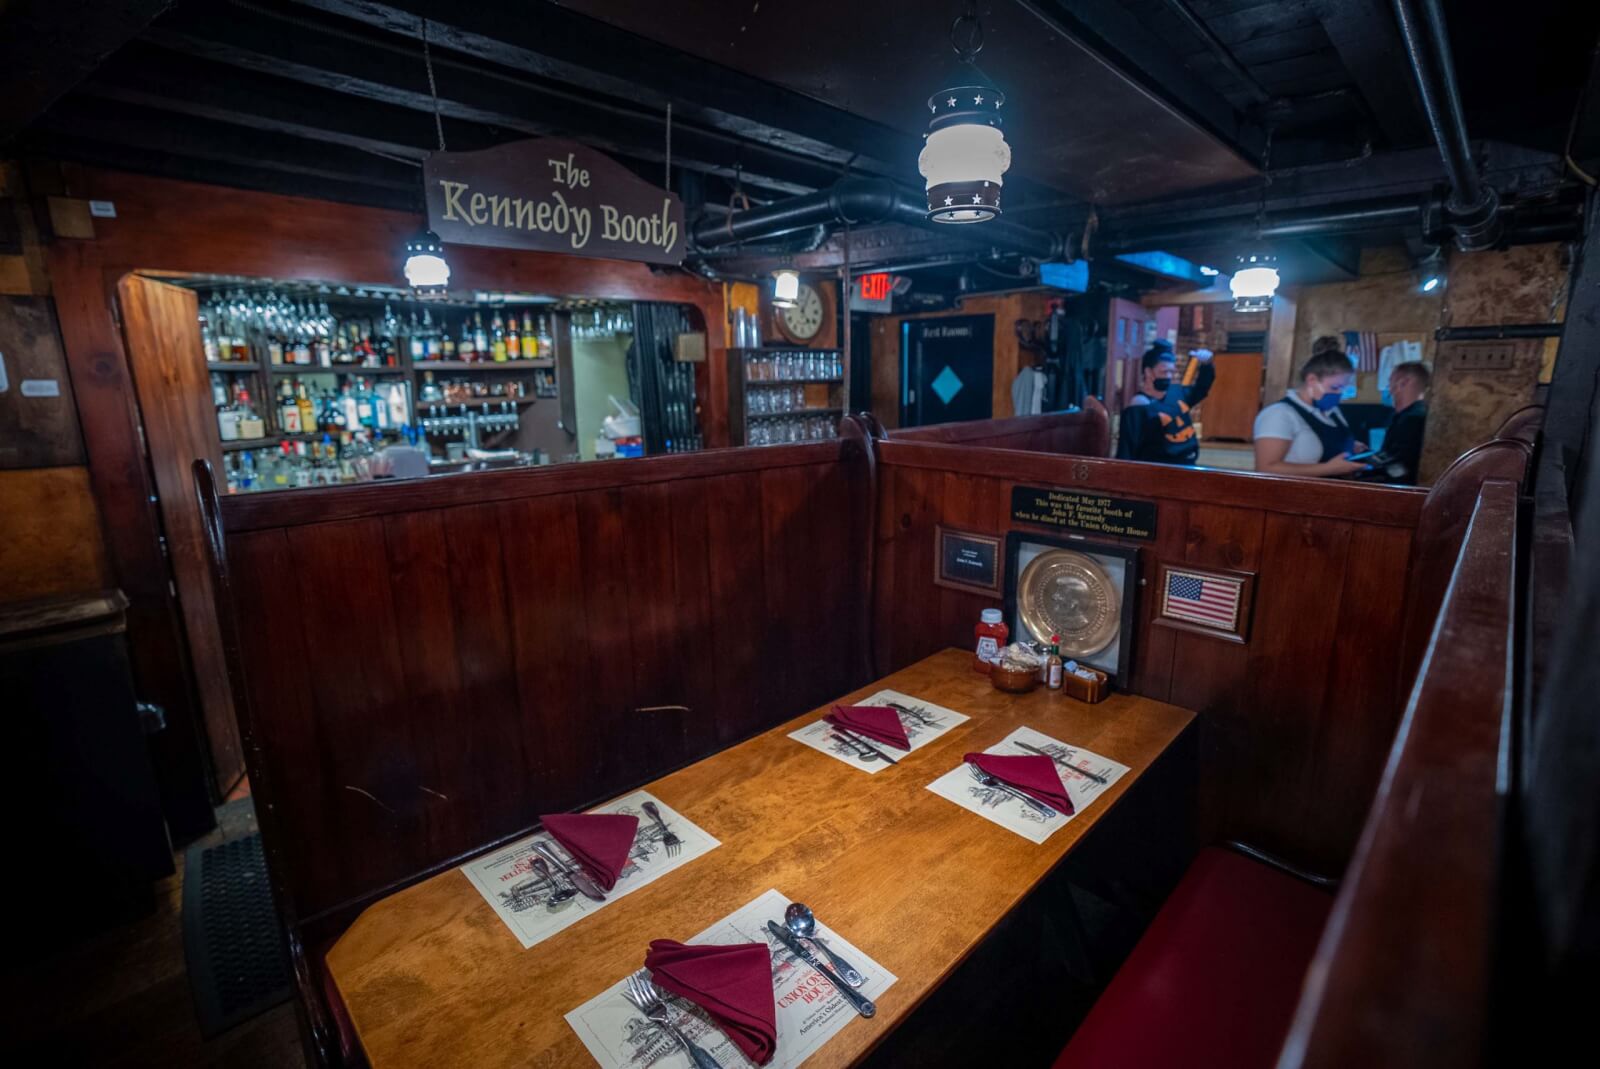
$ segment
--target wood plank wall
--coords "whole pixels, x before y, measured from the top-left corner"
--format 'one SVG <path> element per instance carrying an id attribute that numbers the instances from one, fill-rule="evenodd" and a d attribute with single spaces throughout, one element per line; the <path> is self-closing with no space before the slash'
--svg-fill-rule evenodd
<path id="1" fill-rule="evenodd" d="M 1157 502 L 1156 539 L 1138 546 L 1142 579 L 1133 644 L 1132 690 L 1200 711 L 1203 723 L 1203 834 L 1237 837 L 1323 871 L 1338 872 L 1350 855 L 1399 716 L 1407 598 L 1414 536 L 1425 499 L 1421 491 L 894 441 L 877 442 L 879 484 L 874 625 L 880 671 L 890 671 L 949 645 L 968 646 L 980 611 L 996 600 L 933 585 L 936 523 L 1003 537 L 1011 528 L 1047 531 L 1011 521 L 1011 488 L 1020 484 L 1109 493 Z M 1160 561 L 1255 573 L 1253 622 L 1243 645 L 1157 624 L 1152 593 Z"/>
<path id="2" fill-rule="evenodd" d="M 858 443 L 827 442 L 327 490 L 303 490 L 221 502 L 227 568 L 220 585 L 232 608 L 236 700 L 271 865 L 292 920 L 306 918 L 413 878 L 532 826 L 541 814 L 593 804 L 864 683 L 864 613 L 858 612 L 870 492 Z"/>

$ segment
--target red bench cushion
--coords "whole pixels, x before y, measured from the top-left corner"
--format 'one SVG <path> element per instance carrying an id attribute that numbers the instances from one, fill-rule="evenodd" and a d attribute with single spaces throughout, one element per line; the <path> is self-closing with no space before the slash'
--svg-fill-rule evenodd
<path id="1" fill-rule="evenodd" d="M 1261 863 L 1224 849 L 1204 849 L 1054 1064 L 1059 1069 L 1270 1069 L 1275 1064 L 1332 901 L 1332 895 Z"/>

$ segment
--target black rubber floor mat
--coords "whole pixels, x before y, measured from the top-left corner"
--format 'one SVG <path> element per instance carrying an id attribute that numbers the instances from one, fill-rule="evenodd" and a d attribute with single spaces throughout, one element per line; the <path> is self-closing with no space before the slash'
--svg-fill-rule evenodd
<path id="1" fill-rule="evenodd" d="M 190 847 L 185 856 L 182 921 L 187 969 L 202 1034 L 208 1039 L 286 1000 L 291 994 L 289 964 L 272 902 L 259 832 L 248 834 L 217 845 Z"/>

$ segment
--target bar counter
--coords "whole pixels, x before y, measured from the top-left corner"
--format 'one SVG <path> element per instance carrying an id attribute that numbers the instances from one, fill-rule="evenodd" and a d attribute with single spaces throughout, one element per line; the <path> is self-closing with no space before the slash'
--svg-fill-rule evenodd
<path id="1" fill-rule="evenodd" d="M 721 846 L 526 950 L 459 869 L 451 869 L 388 897 L 367 909 L 327 954 L 327 966 L 372 1066 L 569 1066 L 592 1061 L 563 1016 L 641 966 L 651 939 L 686 939 L 771 889 L 812 906 L 820 918 L 899 978 L 879 1000 L 876 1017 L 853 1019 L 806 1062 L 819 1067 L 851 1065 L 889 1034 L 1081 840 L 1191 724 L 1193 712 L 1126 693 L 1089 706 L 1041 687 L 1022 697 L 999 692 L 971 668 L 971 653 L 950 648 L 840 698 L 847 705 L 885 687 L 967 714 L 970 719 L 870 776 L 786 736 L 828 712 L 821 707 L 650 783 L 643 788 L 720 841 Z M 1129 766 L 1129 771 L 1041 845 L 1033 843 L 932 793 L 926 785 L 961 763 L 963 754 L 992 745 L 1023 724 Z"/>

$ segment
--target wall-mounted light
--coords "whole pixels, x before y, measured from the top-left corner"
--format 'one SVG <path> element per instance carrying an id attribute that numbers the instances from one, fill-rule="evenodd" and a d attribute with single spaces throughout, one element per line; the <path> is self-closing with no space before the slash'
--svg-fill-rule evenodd
<path id="1" fill-rule="evenodd" d="M 1280 281 L 1275 256 L 1259 254 L 1238 257 L 1238 266 L 1230 280 L 1230 290 L 1233 297 L 1235 310 L 1242 312 L 1269 311 Z"/>
<path id="2" fill-rule="evenodd" d="M 789 268 L 780 268 L 773 272 L 774 285 L 773 304 L 781 308 L 793 307 L 798 300 L 800 279 L 797 271 Z"/>
<path id="3" fill-rule="evenodd" d="M 443 294 L 449 287 L 450 269 L 444 255 L 443 245 L 439 237 L 430 230 L 424 229 L 407 241 L 405 251 L 404 273 L 408 283 L 419 296 Z"/>
<path id="4" fill-rule="evenodd" d="M 1004 138 L 1000 113 L 1006 98 L 975 66 L 975 56 L 982 47 L 982 27 L 975 13 L 970 9 L 954 21 L 951 31 L 952 46 L 964 65 L 951 86 L 940 90 L 927 99 L 931 114 L 918 167 L 925 179 L 929 219 L 944 223 L 971 223 L 987 221 L 999 215 L 1003 176 L 1011 163 L 1011 150 Z"/>
<path id="5" fill-rule="evenodd" d="M 1444 281 L 1442 276 L 1435 274 L 1424 276 L 1424 278 L 1420 285 L 1420 289 L 1422 293 L 1431 293 L 1436 291 L 1443 285 Z"/>

